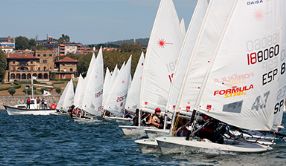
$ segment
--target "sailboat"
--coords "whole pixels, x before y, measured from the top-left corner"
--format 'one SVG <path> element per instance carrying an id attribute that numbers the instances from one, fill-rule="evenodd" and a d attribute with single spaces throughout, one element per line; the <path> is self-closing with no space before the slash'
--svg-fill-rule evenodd
<path id="1" fill-rule="evenodd" d="M 107 66 L 104 79 L 103 92 L 103 98 L 102 105 L 104 106 L 106 102 L 107 98 L 107 93 L 109 90 L 109 85 L 111 81 L 111 77 L 112 77 L 111 73 L 108 67 Z"/>
<path id="2" fill-rule="evenodd" d="M 88 113 L 92 116 L 96 116 L 97 117 L 101 116 L 102 112 L 103 112 L 102 105 L 104 76 L 103 65 L 103 57 L 102 48 L 100 48 L 96 59 L 89 64 L 92 66 L 90 66 L 87 74 L 85 88 L 81 109 Z"/>
<path id="3" fill-rule="evenodd" d="M 112 76 L 108 79 L 110 79 L 109 81 L 105 81 L 104 84 L 103 99 L 103 107 L 106 108 L 108 107 L 107 102 L 107 100 L 109 96 L 112 92 L 111 89 L 119 72 L 119 70 L 117 66 L 118 65 L 116 65 L 112 73 L 110 73 L 111 75 Z M 104 78 L 107 79 L 109 78 Z"/>
<path id="4" fill-rule="evenodd" d="M 60 112 L 66 113 L 68 111 L 69 107 L 73 105 L 74 103 L 74 97 L 75 93 L 74 92 L 74 88 L 72 79 L 71 79 L 66 86 L 58 102 L 57 107 L 56 109 Z"/>
<path id="5" fill-rule="evenodd" d="M 142 75 L 144 64 L 144 53 L 142 52 L 139 60 L 134 74 L 133 79 L 131 82 L 130 88 L 129 88 L 127 97 L 125 107 L 126 110 L 130 112 L 134 113 L 137 111 L 135 110 L 139 108 L 140 96 L 140 91 L 141 85 Z"/>
<path id="6" fill-rule="evenodd" d="M 173 75 L 175 68 L 175 66 L 181 46 L 183 40 L 183 36 L 181 31 L 180 22 L 174 5 L 172 0 L 161 0 L 154 23 L 147 49 L 143 71 L 140 94 L 140 111 L 151 113 L 154 113 L 155 108 L 160 108 L 164 112 L 166 106 L 169 88 L 173 79 Z M 136 134 L 145 134 L 144 127 L 140 126 L 119 126 L 123 131 L 124 134 L 131 134 L 136 136 Z"/>
<path id="7" fill-rule="evenodd" d="M 166 106 L 166 110 L 168 110 L 167 115 L 171 118 L 175 111 L 177 99 L 179 95 L 179 90 L 182 84 L 183 80 L 183 75 L 188 63 L 192 51 L 200 29 L 208 6 L 208 0 L 198 0 L 190 23 L 183 43 L 181 48 L 174 75 L 174 80 L 173 80 L 169 90 L 168 99 Z M 155 139 L 157 137 L 169 135 L 170 131 L 169 129 L 144 129 L 149 139 L 143 139 L 134 141 L 140 146 L 141 151 L 144 153 L 157 152 L 159 148 L 157 143 Z M 181 23 L 182 26 L 182 20 Z"/>
<path id="8" fill-rule="evenodd" d="M 50 115 L 56 113 L 56 109 L 44 108 L 40 108 L 40 105 L 39 105 L 34 97 L 34 91 L 33 89 L 34 85 L 33 80 L 37 78 L 31 77 L 31 83 L 32 95 L 30 101 L 30 109 L 29 107 L 28 109 L 26 104 L 20 104 L 13 106 L 11 106 L 3 105 L 9 116 L 10 115 Z"/>
<path id="9" fill-rule="evenodd" d="M 80 75 L 77 79 L 77 84 L 75 92 L 74 101 L 74 103 L 75 107 L 79 107 L 80 105 L 80 101 L 82 93 L 83 95 L 84 80 L 84 79 L 81 74 Z"/>
<path id="10" fill-rule="evenodd" d="M 286 77 L 284 73 L 285 59 L 280 51 L 286 48 L 285 41 L 286 34 L 285 25 L 285 19 L 286 15 L 282 8 L 285 6 L 285 1 L 281 0 L 258 1 L 222 0 L 220 1 L 210 1 L 201 29 L 190 59 L 183 81 L 177 103 L 176 111 L 187 108 L 193 116 L 191 123 L 195 122 L 199 114 L 203 114 L 229 125 L 244 129 L 252 130 L 271 131 L 273 126 L 274 111 L 282 111 L 283 104 L 286 94 L 279 93 L 285 84 Z M 184 137 L 162 137 L 156 138 L 162 153 L 186 153 L 191 152 L 219 153 L 223 152 L 254 153 L 267 151 L 273 148 L 257 143 L 249 142 L 243 138 L 238 140 L 227 139 L 221 144 L 213 142 L 207 139 L 197 139 L 193 136 L 197 131 L 192 130 L 191 138 L 189 140 Z M 263 39 L 266 37 L 273 38 L 268 44 L 263 44 Z M 262 43 L 255 45 L 256 41 L 261 41 Z M 270 65 L 270 62 L 275 62 L 275 65 Z"/>
<path id="11" fill-rule="evenodd" d="M 129 119 L 124 117 L 125 113 L 125 107 L 126 99 L 128 91 L 130 79 L 131 65 L 131 55 L 126 64 L 124 63 L 121 68 L 120 71 L 117 76 L 114 80 L 113 84 L 110 90 L 110 93 L 107 99 L 106 104 L 103 109 L 113 114 L 110 116 L 104 116 L 105 119 L 110 120 L 114 120 L 131 121 L 130 117 Z"/>

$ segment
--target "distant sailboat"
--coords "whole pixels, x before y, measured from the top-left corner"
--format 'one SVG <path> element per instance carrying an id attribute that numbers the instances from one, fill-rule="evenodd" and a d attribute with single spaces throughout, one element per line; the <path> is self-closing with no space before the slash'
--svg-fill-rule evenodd
<path id="1" fill-rule="evenodd" d="M 140 92 L 142 76 L 142 73 L 144 65 L 144 53 L 142 52 L 136 68 L 130 87 L 128 91 L 128 93 L 126 101 L 125 109 L 131 112 L 135 113 L 136 109 L 140 108 L 139 107 L 140 101 Z"/>
<path id="2" fill-rule="evenodd" d="M 115 117 L 115 119 L 119 119 L 117 118 L 124 120 L 125 107 L 126 99 L 128 91 L 129 84 L 130 80 L 131 64 L 131 55 L 130 57 L 126 64 L 121 67 L 120 71 L 115 80 L 111 89 L 110 90 L 111 93 L 109 95 L 107 99 L 106 106 L 104 107 L 104 111 L 105 110 L 113 114 L 111 115 Z M 105 118 L 110 119 L 110 117 L 107 117 Z"/>
<path id="3" fill-rule="evenodd" d="M 67 112 L 70 106 L 72 106 L 74 103 L 74 97 L 75 93 L 74 92 L 74 88 L 72 79 L 71 79 L 66 86 L 63 92 L 57 105 L 57 110 L 64 111 L 62 112 Z"/>
<path id="4" fill-rule="evenodd" d="M 107 96 L 109 89 L 109 85 L 111 81 L 111 78 L 112 76 L 110 71 L 109 68 L 106 68 L 105 76 L 104 78 L 103 93 L 103 99 L 102 103 L 103 103 L 102 105 L 104 106 L 106 102 L 107 98 Z"/>
<path id="5" fill-rule="evenodd" d="M 86 82 L 85 86 L 86 86 L 83 99 L 82 105 L 82 109 L 92 115 L 97 116 L 101 116 L 103 110 L 102 108 L 102 104 L 103 86 L 104 80 L 103 61 L 103 57 L 102 48 L 100 48 L 97 57 L 93 63 L 91 63 L 91 70 L 89 74 L 86 78 Z"/>
<path id="6" fill-rule="evenodd" d="M 74 103 L 75 107 L 79 107 L 80 105 L 81 95 L 83 94 L 84 88 L 84 79 L 81 74 L 80 75 L 77 79 L 77 83 L 74 99 Z"/>

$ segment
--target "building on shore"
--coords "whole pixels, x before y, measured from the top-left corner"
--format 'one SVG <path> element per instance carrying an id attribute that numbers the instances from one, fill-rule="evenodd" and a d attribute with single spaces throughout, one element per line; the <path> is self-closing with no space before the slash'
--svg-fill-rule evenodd
<path id="1" fill-rule="evenodd" d="M 51 71 L 53 79 L 70 79 L 76 77 L 77 71 L 77 65 L 78 61 L 69 57 L 65 57 L 59 60 L 55 61 L 55 69 L 52 73 Z"/>
<path id="2" fill-rule="evenodd" d="M 57 48 L 59 43 L 58 39 L 56 39 L 51 36 L 47 36 L 47 38 L 43 40 L 37 40 L 36 38 L 36 44 L 37 46 L 41 46 L 45 48 L 51 49 L 55 49 Z"/>
<path id="3" fill-rule="evenodd" d="M 38 81 L 48 81 L 51 79 L 59 79 L 72 78 L 76 76 L 77 72 L 77 60 L 67 57 L 62 58 L 64 59 L 58 60 L 57 51 L 56 49 L 54 50 L 38 50 L 34 52 L 28 53 L 25 52 L 21 53 L 11 53 L 7 54 L 7 69 L 5 72 L 4 82 L 12 82 L 15 80 L 21 81 L 30 80 L 32 76 L 36 77 Z"/>
<path id="4" fill-rule="evenodd" d="M 0 37 L 0 50 L 1 50 L 6 53 L 12 53 L 14 51 L 15 47 L 15 39 L 11 37 Z"/>
<path id="5" fill-rule="evenodd" d="M 86 46 L 80 43 L 62 43 L 64 44 L 59 44 L 58 46 L 59 56 L 64 56 L 68 54 L 74 54 L 85 55 L 93 52 L 92 48 Z"/>

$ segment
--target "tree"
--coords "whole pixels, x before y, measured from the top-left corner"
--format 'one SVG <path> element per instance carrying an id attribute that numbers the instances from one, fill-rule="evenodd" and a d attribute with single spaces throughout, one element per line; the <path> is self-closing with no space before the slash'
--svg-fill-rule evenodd
<path id="1" fill-rule="evenodd" d="M 16 89 L 14 87 L 10 87 L 8 90 L 9 94 L 12 96 L 16 93 Z"/>
<path id="2" fill-rule="evenodd" d="M 48 91 L 48 88 L 46 87 L 42 87 L 41 89 L 41 93 L 44 94 L 44 91 Z"/>
<path id="3" fill-rule="evenodd" d="M 60 43 L 63 44 L 61 43 L 66 43 L 70 42 L 70 37 L 68 35 L 62 34 L 63 35 L 59 38 L 58 42 L 59 40 L 59 44 Z"/>
<path id="4" fill-rule="evenodd" d="M 32 93 L 32 88 L 29 86 L 25 86 L 25 90 L 24 88 L 23 91 L 26 95 L 31 95 Z M 36 89 L 34 86 L 33 90 L 34 88 L 34 93 Z"/>
<path id="5" fill-rule="evenodd" d="M 33 50 L 36 50 L 37 46 L 36 41 L 35 39 L 29 39 L 29 48 Z"/>
<path id="6" fill-rule="evenodd" d="M 78 73 L 82 74 L 84 77 L 87 71 L 91 60 L 92 54 L 88 54 L 90 55 L 81 56 L 78 60 L 78 63 L 77 67 Z"/>
<path id="7" fill-rule="evenodd" d="M 15 38 L 15 42 L 16 48 L 17 50 L 21 50 L 30 49 L 30 45 L 29 40 L 27 37 L 21 36 L 19 36 Z"/>
<path id="8" fill-rule="evenodd" d="M 58 87 L 55 89 L 57 94 L 60 94 L 61 92 L 61 88 Z"/>
<path id="9" fill-rule="evenodd" d="M 125 44 L 121 44 L 120 49 L 122 52 L 132 52 L 141 51 L 142 49 L 141 45 L 134 43 L 136 44 L 132 44 L 124 43 Z"/>
<path id="10" fill-rule="evenodd" d="M 4 76 L 7 65 L 7 63 L 6 56 L 2 50 L 0 50 L 0 83 L 2 81 Z"/>

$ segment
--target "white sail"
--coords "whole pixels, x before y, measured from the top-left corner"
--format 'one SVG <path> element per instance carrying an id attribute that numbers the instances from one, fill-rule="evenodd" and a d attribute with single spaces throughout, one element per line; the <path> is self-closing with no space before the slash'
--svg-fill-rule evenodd
<path id="1" fill-rule="evenodd" d="M 62 105 L 63 109 L 63 110 L 67 111 L 71 105 L 72 106 L 74 103 L 74 97 L 75 93 L 74 92 L 74 87 L 73 82 L 74 81 L 70 80 L 66 88 L 67 88 L 65 98 L 64 96 L 63 107 Z"/>
<path id="2" fill-rule="evenodd" d="M 103 89 L 104 77 L 103 64 L 103 60 L 102 49 L 100 49 L 98 53 L 98 55 L 94 63 L 90 65 L 94 65 L 86 82 L 85 86 L 86 86 L 83 99 L 82 105 L 82 109 L 93 115 L 100 116 L 102 112 L 102 103 Z"/>
<path id="3" fill-rule="evenodd" d="M 81 96 L 83 93 L 84 82 L 84 78 L 80 75 L 78 78 L 77 86 L 76 89 L 74 99 L 74 105 L 77 107 L 81 106 L 80 105 L 80 100 Z"/>
<path id="4" fill-rule="evenodd" d="M 144 53 L 142 52 L 136 68 L 130 87 L 128 91 L 128 93 L 126 101 L 125 109 L 127 110 L 135 113 L 136 109 L 139 108 L 140 100 L 140 93 L 141 85 L 142 75 L 144 64 Z"/>
<path id="5" fill-rule="evenodd" d="M 87 79 L 92 71 L 92 68 L 94 65 L 96 59 L 95 56 L 95 52 L 93 52 L 90 62 L 89 67 L 86 74 L 86 77 Z"/>
<path id="6" fill-rule="evenodd" d="M 189 27 L 180 52 L 179 58 L 176 65 L 176 71 L 175 69 L 174 79 L 170 88 L 167 106 L 168 111 L 174 111 L 176 106 L 177 100 L 179 96 L 180 89 L 182 85 L 183 79 L 185 75 L 187 66 L 192 54 L 193 49 L 197 40 L 203 20 L 204 16 L 205 16 L 208 5 L 208 0 L 198 0 L 197 4 L 192 17 Z"/>
<path id="7" fill-rule="evenodd" d="M 58 101 L 56 109 L 59 110 L 63 110 L 64 109 L 63 106 L 64 100 L 67 93 L 70 82 L 71 81 L 69 81 L 66 86 L 61 96 L 60 97 L 59 101 Z"/>
<path id="8" fill-rule="evenodd" d="M 107 99 L 107 95 L 109 90 L 109 86 L 111 79 L 112 76 L 108 67 L 107 66 L 106 70 L 104 82 L 103 89 L 103 102 L 102 102 L 104 106 Z"/>
<path id="9" fill-rule="evenodd" d="M 277 94 L 276 100 L 280 102 L 275 105 L 274 113 L 273 128 L 271 129 L 276 130 L 282 126 L 283 114 L 283 113 L 286 109 L 285 110 L 286 106 L 285 104 L 286 102 L 286 87 L 285 82 L 286 78 L 286 74 L 284 74 L 280 76 L 279 81 L 279 87 L 280 87 Z M 276 15 L 276 19 L 283 20 L 281 30 L 281 45 L 283 49 L 281 51 L 281 55 L 280 60 L 283 66 L 283 62 L 285 65 L 286 55 L 285 47 L 286 45 L 286 25 L 285 21 L 286 15 L 286 11 L 284 8 L 280 7 L 276 9 L 276 12 L 279 13 L 277 17 Z M 285 7 L 286 5 L 286 1 L 282 0 L 280 0 L 280 5 Z M 284 106 L 284 110 L 283 112 L 283 108 Z M 284 104 L 283 102 L 284 100 Z"/>
<path id="10" fill-rule="evenodd" d="M 116 116 L 122 116 L 124 112 L 127 94 L 128 92 L 129 81 L 130 77 L 131 65 L 131 56 L 126 64 L 123 69 L 122 67 L 114 83 L 114 85 L 111 90 L 111 94 L 109 96 L 107 100 L 106 106 L 104 106 L 104 109 L 107 110 Z"/>
<path id="11" fill-rule="evenodd" d="M 180 26 L 183 39 L 184 38 L 186 34 L 186 28 L 184 19 L 182 18 L 180 22 Z"/>
<path id="12" fill-rule="evenodd" d="M 104 100 L 103 107 L 106 108 L 107 106 L 107 101 L 109 97 L 112 92 L 111 90 L 118 75 L 119 71 L 118 67 L 116 66 L 118 65 L 116 65 L 113 71 L 109 82 L 107 82 L 105 94 L 104 93 L 105 98 Z"/>
<path id="13" fill-rule="evenodd" d="M 179 20 L 172 0 L 161 0 L 160 4 L 153 27 L 148 45 L 144 67 L 142 80 L 140 100 L 140 108 L 144 111 L 153 112 L 155 108 L 159 107 L 164 111 L 167 103 L 168 93 L 173 77 L 175 66 L 179 53 L 183 39 L 182 40 L 182 35 Z"/>
<path id="14" fill-rule="evenodd" d="M 81 95 L 80 94 L 79 108 L 83 109 L 83 100 L 85 95 L 86 87 L 87 87 L 86 85 L 89 81 L 89 80 L 92 76 L 91 77 L 92 72 L 94 69 L 96 65 L 96 60 L 95 53 L 93 52 L 89 65 L 86 75 L 86 77 L 84 79 L 83 84 L 84 84 L 82 88 Z"/>
<path id="15" fill-rule="evenodd" d="M 210 1 L 206 16 L 202 34 L 197 42 L 190 61 L 184 83 L 181 91 L 182 97 L 179 104 L 189 101 L 191 108 L 199 111 L 224 122 L 242 128 L 256 130 L 271 130 L 273 123 L 273 113 L 278 102 L 277 97 L 278 91 L 282 86 L 281 78 L 286 78 L 281 73 L 283 69 L 282 52 L 286 48 L 281 42 L 281 29 L 284 18 L 277 17 L 277 9 L 282 8 L 281 0 L 255 1 L 243 0 L 223 0 L 219 1 Z M 286 95 L 281 95 L 284 99 Z"/>

